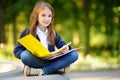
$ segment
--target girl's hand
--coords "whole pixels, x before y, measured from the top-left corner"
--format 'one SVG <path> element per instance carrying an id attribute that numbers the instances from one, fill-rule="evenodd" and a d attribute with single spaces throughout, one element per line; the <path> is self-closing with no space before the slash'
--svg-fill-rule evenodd
<path id="1" fill-rule="evenodd" d="M 66 46 L 64 50 L 63 49 L 62 53 L 65 53 L 69 51 L 69 46 Z"/>

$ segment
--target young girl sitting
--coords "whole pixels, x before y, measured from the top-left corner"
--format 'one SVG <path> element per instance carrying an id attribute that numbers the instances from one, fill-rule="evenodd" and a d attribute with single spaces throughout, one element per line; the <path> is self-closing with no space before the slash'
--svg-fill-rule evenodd
<path id="1" fill-rule="evenodd" d="M 28 34 L 31 34 L 42 43 L 45 48 L 46 48 L 51 52 L 55 51 L 55 47 L 54 49 L 55 45 L 58 49 L 65 45 L 67 45 L 66 44 L 53 28 L 54 26 L 54 11 L 52 7 L 49 3 L 45 2 L 37 2 L 33 10 L 30 18 L 29 27 L 22 32 L 20 38 L 21 38 Z M 23 46 L 19 43 L 17 43 L 16 48 L 15 46 L 14 53 L 15 57 L 20 58 L 24 65 L 25 65 L 24 70 L 24 75 L 28 76 L 35 75 L 46 75 L 56 73 L 67 73 L 69 70 L 69 66 L 78 59 L 78 55 L 76 51 L 70 52 L 70 53 L 56 59 L 48 61 L 46 60 L 44 60 L 34 55 Z M 71 49 L 71 47 L 69 46 L 62 52 L 64 53 Z"/>

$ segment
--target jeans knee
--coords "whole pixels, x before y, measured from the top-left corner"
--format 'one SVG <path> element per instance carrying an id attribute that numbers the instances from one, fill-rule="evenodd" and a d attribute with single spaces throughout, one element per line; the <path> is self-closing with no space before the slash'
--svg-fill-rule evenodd
<path id="1" fill-rule="evenodd" d="M 74 51 L 75 52 L 72 52 L 70 53 L 71 59 L 74 63 L 78 58 L 78 53 Z"/>
<path id="2" fill-rule="evenodd" d="M 24 64 L 27 64 L 27 62 L 30 56 L 30 52 L 26 50 L 24 51 L 20 54 L 20 58 Z"/>

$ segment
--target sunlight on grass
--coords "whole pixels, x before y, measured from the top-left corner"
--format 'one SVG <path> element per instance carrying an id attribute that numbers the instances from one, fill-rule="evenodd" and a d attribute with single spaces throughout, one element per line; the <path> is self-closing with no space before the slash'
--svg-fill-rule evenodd
<path id="1" fill-rule="evenodd" d="M 0 45 L 0 61 L 20 61 L 16 58 L 15 57 L 13 51 L 13 45 L 7 45 L 7 47 L 4 43 L 4 48 L 2 44 L 2 48 Z"/>
<path id="2" fill-rule="evenodd" d="M 116 69 L 120 68 L 120 64 L 118 63 L 117 58 L 114 58 L 110 57 L 106 59 L 107 58 L 102 57 L 87 55 L 85 58 L 81 55 L 79 55 L 79 59 L 74 63 L 73 63 L 71 68 L 72 68 L 73 71 L 90 71 L 101 70 Z"/>
<path id="3" fill-rule="evenodd" d="M 11 64 L 4 64 L 0 63 L 0 73 L 9 72 L 7 71 L 15 70 L 17 68 Z"/>
<path id="4" fill-rule="evenodd" d="M 101 57 L 101 56 L 92 55 L 88 55 L 85 57 L 83 57 L 83 54 L 85 53 L 81 52 L 77 53 L 79 54 L 79 58 L 76 62 L 71 65 L 71 70 L 74 71 L 90 71 L 101 70 L 116 69 L 120 68 L 120 66 L 119 62 L 118 57 L 112 57 L 108 56 L 109 52 L 108 51 L 106 55 L 106 51 L 103 51 L 105 52 L 101 54 L 105 54 Z M 22 61 L 16 58 L 15 57 L 13 51 L 13 46 L 11 45 L 12 46 L 8 46 L 5 48 L 0 48 L 0 61 L 8 61 L 19 62 Z M 93 54 L 95 54 L 94 52 Z"/>

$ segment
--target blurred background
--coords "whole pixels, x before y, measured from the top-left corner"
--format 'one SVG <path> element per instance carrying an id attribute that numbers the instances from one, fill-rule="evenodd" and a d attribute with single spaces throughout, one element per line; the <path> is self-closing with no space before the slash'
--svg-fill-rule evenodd
<path id="1" fill-rule="evenodd" d="M 55 25 L 54 27 L 57 32 L 61 35 L 62 39 L 66 41 L 67 42 L 72 42 L 71 46 L 74 48 L 79 47 L 83 47 L 83 49 L 82 50 L 78 52 L 79 56 L 79 59 L 73 64 L 72 69 L 74 71 L 82 71 L 91 70 L 89 71 L 99 70 L 120 69 L 120 1 L 118 0 L 43 0 L 41 1 L 46 1 L 50 3 L 53 7 L 55 11 Z M 35 3 L 40 0 L 0 0 L 0 61 L 8 61 L 19 62 L 21 61 L 14 57 L 13 50 L 15 47 L 17 43 L 17 39 L 19 38 L 20 34 L 24 29 L 28 27 L 30 15 L 35 5 Z"/>

